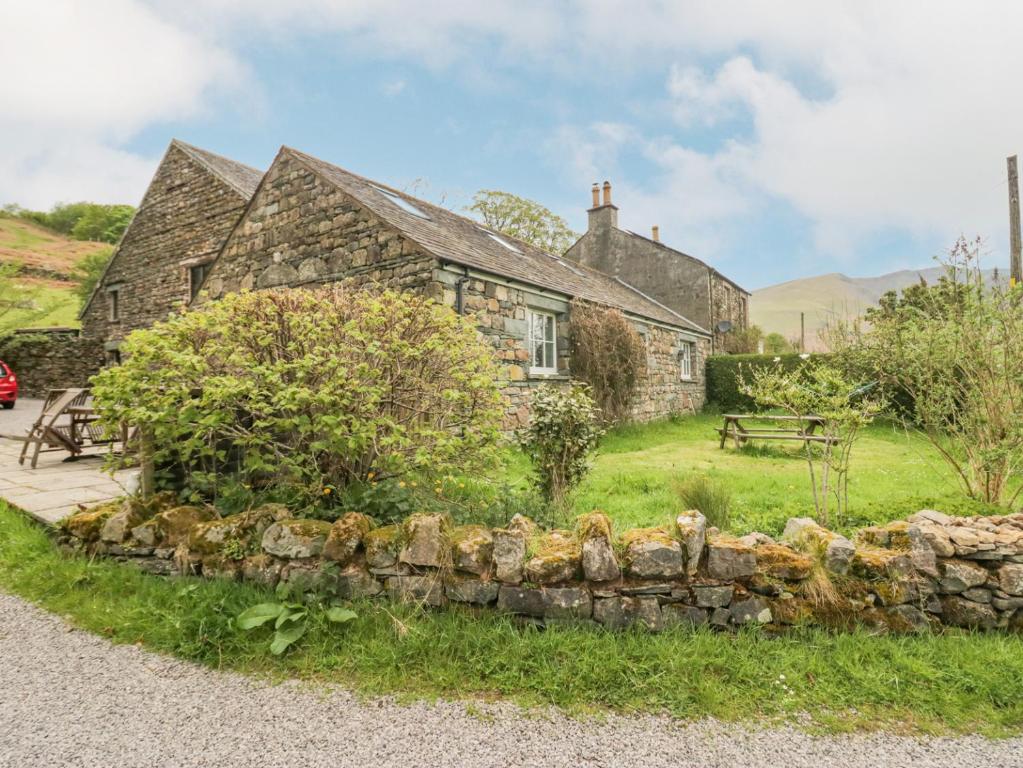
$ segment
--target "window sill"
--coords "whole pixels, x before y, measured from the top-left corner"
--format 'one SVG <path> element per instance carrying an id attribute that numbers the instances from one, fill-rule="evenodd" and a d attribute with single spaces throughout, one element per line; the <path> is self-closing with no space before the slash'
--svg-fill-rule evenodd
<path id="1" fill-rule="evenodd" d="M 569 375 L 558 372 L 546 370 L 529 370 L 529 379 L 557 381 L 567 381 L 571 378 Z"/>

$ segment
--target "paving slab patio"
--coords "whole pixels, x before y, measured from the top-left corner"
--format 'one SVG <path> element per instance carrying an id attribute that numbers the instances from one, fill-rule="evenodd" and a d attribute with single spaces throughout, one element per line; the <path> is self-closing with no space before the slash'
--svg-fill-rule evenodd
<path id="1" fill-rule="evenodd" d="M 87 449 L 84 455 L 73 461 L 65 461 L 67 454 L 62 452 L 41 452 L 36 469 L 19 465 L 18 460 L 22 445 L 22 440 L 0 437 L 0 498 L 40 521 L 52 525 L 83 507 L 115 498 L 125 493 L 125 486 L 133 470 L 122 470 L 112 476 L 102 471 L 105 448 Z"/>

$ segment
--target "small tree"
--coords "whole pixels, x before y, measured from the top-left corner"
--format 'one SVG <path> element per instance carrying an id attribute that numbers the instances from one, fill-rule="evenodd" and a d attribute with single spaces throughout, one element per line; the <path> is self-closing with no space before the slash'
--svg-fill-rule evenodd
<path id="1" fill-rule="evenodd" d="M 472 205 L 468 206 L 467 210 L 478 215 L 487 226 L 554 254 L 561 254 L 571 246 L 578 236 L 568 225 L 565 220 L 537 202 L 502 191 L 492 190 L 480 190 L 474 195 Z"/>
<path id="2" fill-rule="evenodd" d="M 875 371 L 883 385 L 893 392 L 905 393 L 906 427 L 923 432 L 954 472 L 967 496 L 990 503 L 1014 503 L 1023 485 L 1010 486 L 1023 468 L 1023 429 L 1019 415 L 1023 409 L 1023 286 L 1009 287 L 995 281 L 986 284 L 979 266 L 981 241 L 959 238 L 944 261 L 945 273 L 937 285 L 912 285 L 899 297 L 889 293 L 867 316 L 867 325 L 848 328 L 839 350 L 849 365 Z"/>
<path id="3" fill-rule="evenodd" d="M 574 375 L 589 385 L 594 400 L 601 410 L 604 423 L 621 423 L 628 419 L 638 386 L 646 368 L 646 350 L 640 335 L 620 311 L 577 300 L 571 305 L 572 371 Z"/>
<path id="4" fill-rule="evenodd" d="M 839 520 L 848 512 L 848 479 L 852 449 L 861 429 L 871 423 L 881 408 L 881 401 L 867 395 L 863 389 L 850 382 L 839 369 L 826 364 L 810 363 L 788 372 L 780 367 L 754 369 L 748 382 L 743 378 L 741 390 L 763 406 L 780 408 L 797 417 L 817 416 L 825 420 L 820 434 L 826 440 L 817 442 L 805 441 L 804 446 L 818 523 L 829 525 L 832 495 Z"/>
<path id="5" fill-rule="evenodd" d="M 520 433 L 520 442 L 533 465 L 536 486 L 546 500 L 561 508 L 566 504 L 569 493 L 579 484 L 591 468 L 591 458 L 603 433 L 598 425 L 599 413 L 586 386 L 576 384 L 566 391 L 550 385 L 542 385 L 532 392 L 530 425 Z"/>
<path id="6" fill-rule="evenodd" d="M 185 491 L 212 498 L 234 483 L 271 490 L 300 501 L 320 503 L 351 483 L 385 479 L 413 471 L 431 476 L 470 470 L 484 462 L 498 442 L 502 408 L 493 353 L 480 339 L 471 321 L 430 300 L 408 293 L 352 291 L 335 287 L 316 290 L 291 289 L 235 294 L 129 335 L 123 346 L 125 361 L 94 376 L 93 391 L 105 425 L 126 423 L 140 427 L 152 440 L 155 464 L 182 478 Z"/>

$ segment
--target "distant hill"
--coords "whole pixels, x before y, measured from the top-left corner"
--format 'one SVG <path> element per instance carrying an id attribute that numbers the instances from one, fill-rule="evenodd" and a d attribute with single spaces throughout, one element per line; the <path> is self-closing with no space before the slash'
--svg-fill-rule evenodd
<path id="1" fill-rule="evenodd" d="M 16 263 L 23 268 L 16 284 L 24 296 L 25 310 L 21 315 L 30 319 L 32 325 L 66 325 L 77 326 L 78 301 L 73 292 L 72 272 L 75 265 L 85 257 L 98 251 L 109 252 L 113 246 L 103 243 L 74 240 L 22 219 L 11 217 L 0 217 L 0 264 Z M 4 318 L 4 326 L 16 327 L 20 320 L 18 311 Z M 44 309 L 46 313 L 40 316 L 36 309 Z"/>
<path id="2" fill-rule="evenodd" d="M 903 270 L 876 277 L 853 278 L 837 273 L 795 280 L 767 287 L 753 292 L 750 308 L 751 321 L 769 332 L 779 332 L 789 339 L 798 339 L 800 331 L 800 312 L 805 312 L 807 349 L 821 350 L 818 333 L 832 319 L 851 319 L 863 315 L 867 308 L 876 305 L 881 296 L 889 290 L 901 290 L 924 279 L 929 283 L 935 283 L 943 273 L 941 266 L 922 270 Z M 985 274 L 989 280 L 993 275 L 993 271 Z"/>

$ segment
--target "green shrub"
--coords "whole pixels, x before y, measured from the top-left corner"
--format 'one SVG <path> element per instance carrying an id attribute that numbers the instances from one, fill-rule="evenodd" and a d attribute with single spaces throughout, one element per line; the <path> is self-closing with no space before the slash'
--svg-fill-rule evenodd
<path id="1" fill-rule="evenodd" d="M 471 321 L 430 300 L 407 293 L 352 291 L 336 287 L 235 294 L 130 335 L 124 343 L 125 361 L 93 378 L 93 389 L 104 424 L 130 423 L 151 434 L 156 463 L 165 481 L 171 477 L 189 493 L 215 499 L 220 489 L 235 481 L 256 491 L 271 491 L 311 506 L 328 505 L 352 484 L 386 480 L 410 473 L 430 477 L 471 470 L 488 461 L 498 441 L 502 407 L 492 350 L 480 340 Z"/>
<path id="2" fill-rule="evenodd" d="M 586 386 L 576 384 L 566 391 L 547 384 L 539 387 L 532 394 L 530 424 L 520 435 L 520 441 L 533 465 L 535 485 L 544 498 L 558 506 L 562 506 L 570 493 L 581 481 L 591 467 L 590 460 L 604 431 L 598 427 L 600 414 Z"/>
<path id="3" fill-rule="evenodd" d="M 790 371 L 797 369 L 806 362 L 797 354 L 769 355 L 747 354 L 749 355 L 715 355 L 708 358 L 706 365 L 707 397 L 708 403 L 727 413 L 755 411 L 757 407 L 755 401 L 740 390 L 740 379 L 743 373 L 748 379 L 755 370 L 769 368 Z M 827 359 L 829 355 L 813 354 L 808 359 L 812 361 Z"/>
<path id="4" fill-rule="evenodd" d="M 677 484 L 677 492 L 684 510 L 699 510 L 707 519 L 709 524 L 723 531 L 729 530 L 731 521 L 732 492 L 725 483 L 713 480 L 705 475 L 697 475 L 681 481 Z"/>

